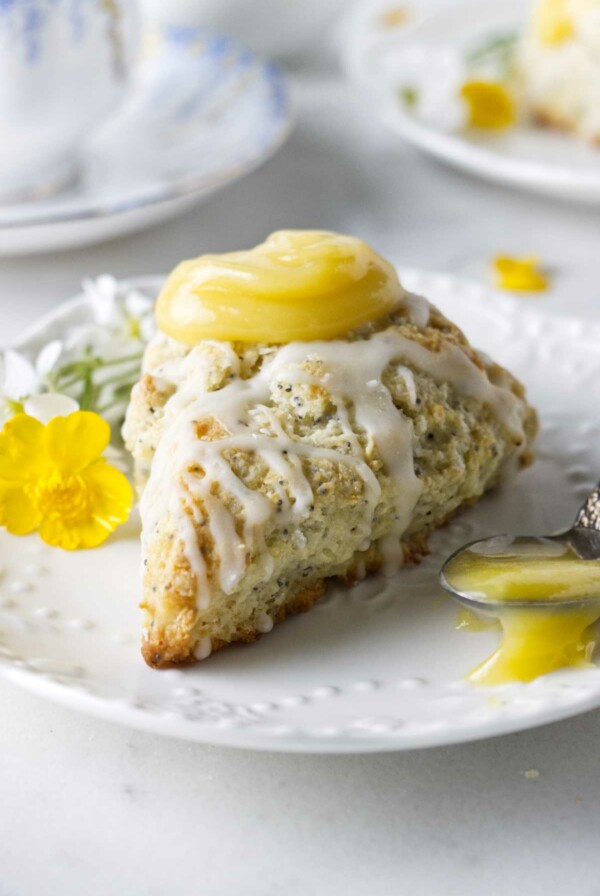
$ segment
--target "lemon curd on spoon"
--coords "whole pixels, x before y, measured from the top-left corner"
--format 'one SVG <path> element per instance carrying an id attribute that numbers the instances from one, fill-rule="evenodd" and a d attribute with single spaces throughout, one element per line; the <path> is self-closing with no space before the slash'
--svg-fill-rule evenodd
<path id="1" fill-rule="evenodd" d="M 394 268 L 360 239 L 324 231 L 299 231 L 287 230 L 273 233 L 261 244 L 250 250 L 203 256 L 180 263 L 168 278 L 159 298 L 156 312 L 159 329 L 188 346 L 205 339 L 229 340 L 245 343 L 284 343 L 296 340 L 329 340 L 342 336 L 351 330 L 388 312 L 404 295 Z"/>
<path id="2" fill-rule="evenodd" d="M 564 667 L 589 666 L 597 637 L 590 627 L 600 618 L 600 560 L 583 560 L 568 543 L 556 539 L 529 537 L 499 537 L 480 542 L 460 552 L 448 562 L 443 573 L 444 584 L 459 596 L 468 599 L 478 611 L 498 617 L 502 628 L 502 641 L 496 652 L 468 675 L 474 683 L 492 685 L 515 681 L 527 681 Z"/>

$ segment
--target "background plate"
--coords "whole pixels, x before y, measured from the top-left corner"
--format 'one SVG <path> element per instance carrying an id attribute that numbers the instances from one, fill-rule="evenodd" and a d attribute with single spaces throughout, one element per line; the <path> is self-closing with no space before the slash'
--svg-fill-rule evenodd
<path id="1" fill-rule="evenodd" d="M 346 73 L 363 95 L 369 112 L 373 111 L 399 136 L 433 156 L 454 166 L 487 179 L 544 194 L 585 203 L 600 204 L 600 150 L 571 135 L 523 123 L 500 134 L 473 131 L 455 134 L 445 133 L 405 112 L 387 75 L 386 58 L 399 54 L 411 44 L 457 49 L 461 54 L 482 44 L 490 36 L 520 31 L 530 6 L 521 0 L 440 0 L 433 12 L 431 0 L 408 0 L 400 5 L 406 9 L 406 18 L 396 28 L 386 25 L 386 11 L 400 7 L 394 0 L 358 4 L 342 30 L 342 54 Z"/>
<path id="2" fill-rule="evenodd" d="M 519 302 L 480 286 L 437 275 L 406 271 L 400 273 L 406 286 L 429 297 L 464 328 L 471 340 L 510 368 L 525 381 L 543 419 L 537 462 L 512 485 L 487 498 L 431 539 L 432 554 L 418 567 L 404 570 L 392 580 L 373 578 L 353 588 L 334 587 L 310 613 L 285 622 L 258 644 L 221 651 L 204 664 L 180 670 L 154 671 L 145 667 L 139 652 L 139 529 L 134 519 L 99 550 L 67 554 L 44 546 L 36 537 L 18 538 L 0 532 L 0 673 L 35 693 L 116 722 L 195 741 L 285 751 L 342 753 L 404 749 L 465 741 L 527 728 L 600 705 L 600 670 L 567 670 L 532 682 L 491 689 L 477 689 L 461 681 L 466 671 L 490 652 L 499 637 L 495 632 L 469 633 L 455 630 L 457 608 L 437 586 L 437 572 L 445 556 L 465 541 L 505 529 L 545 533 L 569 522 L 600 469 L 600 426 L 589 417 L 600 401 L 600 326 L 577 320 L 536 314 Z M 26 345 L 58 335 L 70 320 L 86 318 L 87 300 L 79 297 L 59 309 L 26 336 Z M 157 289 L 161 279 L 130 281 L 145 290 Z"/>

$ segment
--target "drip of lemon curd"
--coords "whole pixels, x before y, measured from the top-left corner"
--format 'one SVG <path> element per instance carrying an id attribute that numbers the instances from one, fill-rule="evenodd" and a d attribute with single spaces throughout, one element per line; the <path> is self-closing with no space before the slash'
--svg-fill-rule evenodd
<path id="1" fill-rule="evenodd" d="M 458 614 L 455 625 L 456 629 L 474 632 L 481 632 L 496 629 L 500 627 L 499 620 L 481 616 L 466 607 L 461 607 Z"/>
<path id="2" fill-rule="evenodd" d="M 330 232 L 289 230 L 275 232 L 253 249 L 216 255 L 205 255 L 179 264 L 168 278 L 159 297 L 156 312 L 158 326 L 164 333 L 185 344 L 193 345 L 204 339 L 280 344 L 293 341 L 328 340 L 343 336 L 351 330 L 390 311 L 405 295 L 394 268 L 360 239 Z"/>
<path id="3" fill-rule="evenodd" d="M 476 684 L 494 685 L 515 681 L 527 681 L 564 667 L 589 665 L 596 639 L 591 627 L 600 617 L 600 561 L 582 560 L 568 544 L 544 538 L 523 537 L 514 539 L 500 538 L 477 544 L 461 552 L 444 569 L 445 580 L 457 592 L 473 597 L 481 604 L 490 603 L 490 613 L 498 617 L 502 627 L 502 642 L 494 654 L 469 673 L 469 679 Z M 599 597 L 598 603 L 589 599 Z M 522 601 L 532 602 L 523 606 Z"/>

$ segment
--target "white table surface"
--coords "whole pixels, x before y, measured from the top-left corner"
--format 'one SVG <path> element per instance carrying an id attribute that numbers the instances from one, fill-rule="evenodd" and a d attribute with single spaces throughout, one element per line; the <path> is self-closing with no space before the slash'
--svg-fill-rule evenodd
<path id="1" fill-rule="evenodd" d="M 125 729 L 46 703 L 0 680 L 0 896 L 172 894 L 310 896 L 314 894 L 443 896 L 600 895 L 597 848 L 600 834 L 600 713 L 492 741 L 412 753 L 357 757 L 284 756 L 191 745 Z M 600 211 L 569 206 L 483 184 L 441 167 L 401 146 L 367 115 L 334 75 L 295 77 L 299 124 L 288 145 L 264 168 L 184 217 L 133 237 L 80 251 L 0 262 L 0 335 L 7 342 L 42 312 L 76 291 L 82 277 L 107 272 L 126 275 L 165 271 L 182 258 L 206 251 L 250 246 L 278 227 L 326 227 L 359 234 L 397 263 L 485 278 L 489 258 L 498 252 L 536 254 L 554 270 L 552 293 L 521 299 L 544 313 L 565 312 L 600 318 Z M 534 768 L 540 777 L 524 776 Z"/>

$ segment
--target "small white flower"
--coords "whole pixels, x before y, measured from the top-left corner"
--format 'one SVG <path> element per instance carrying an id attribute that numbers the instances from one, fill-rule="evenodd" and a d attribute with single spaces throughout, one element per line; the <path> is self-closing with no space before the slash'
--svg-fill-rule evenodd
<path id="1" fill-rule="evenodd" d="M 92 306 L 96 323 L 122 339 L 147 342 L 153 334 L 152 300 L 135 290 L 128 291 L 122 296 L 115 278 L 109 275 L 103 275 L 93 280 L 84 280 L 83 289 Z"/>
<path id="2" fill-rule="evenodd" d="M 130 333 L 133 322 L 137 332 L 137 338 L 146 343 L 151 339 L 155 331 L 155 323 L 153 311 L 153 302 L 146 296 L 133 290 L 127 294 L 124 301 L 124 309 L 127 317 Z"/>
<path id="3" fill-rule="evenodd" d="M 6 351 L 0 361 L 0 420 L 4 420 L 20 409 L 25 399 L 42 391 L 47 385 L 48 378 L 54 368 L 63 349 L 62 342 L 55 340 L 46 345 L 40 352 L 34 364 L 24 355 L 20 352 L 10 349 Z"/>
<path id="4" fill-rule="evenodd" d="M 24 405 L 24 409 L 25 413 L 35 418 L 45 425 L 54 417 L 63 416 L 67 416 L 79 410 L 79 405 L 75 400 L 66 395 L 59 393 L 44 393 L 46 394 L 33 395 L 25 400 Z"/>
<path id="5" fill-rule="evenodd" d="M 55 367 L 63 349 L 61 341 L 57 340 L 53 340 L 44 347 L 40 352 L 37 358 L 35 367 L 39 380 L 43 382 Z"/>
<path id="6" fill-rule="evenodd" d="M 103 275 L 93 279 L 85 279 L 82 284 L 83 290 L 93 309 L 95 319 L 100 326 L 111 327 L 116 324 L 116 304 L 118 292 L 118 284 L 115 278 L 109 275 Z"/>
<path id="7" fill-rule="evenodd" d="M 62 341 L 54 340 L 43 347 L 34 362 L 27 354 L 11 349 L 0 354 L 0 427 L 6 419 L 23 411 L 45 423 L 56 416 L 64 416 L 74 412 L 81 405 L 99 413 L 114 427 L 122 422 L 131 389 L 138 376 L 145 344 L 154 335 L 153 301 L 142 293 L 121 287 L 113 277 L 106 275 L 83 283 L 91 308 L 86 322 L 68 327 Z"/>
<path id="8" fill-rule="evenodd" d="M 17 403 L 36 391 L 38 384 L 38 379 L 34 365 L 23 355 L 19 352 L 9 349 L 4 353 L 3 362 L 3 380 L 2 389 L 3 397 L 8 401 Z"/>
<path id="9" fill-rule="evenodd" d="M 460 54 L 450 49 L 429 47 L 415 44 L 386 58 L 384 67 L 386 77 L 404 102 L 405 106 L 420 120 L 440 130 L 447 131 L 459 130 L 467 123 L 468 109 L 460 91 L 466 77 L 466 69 Z"/>

